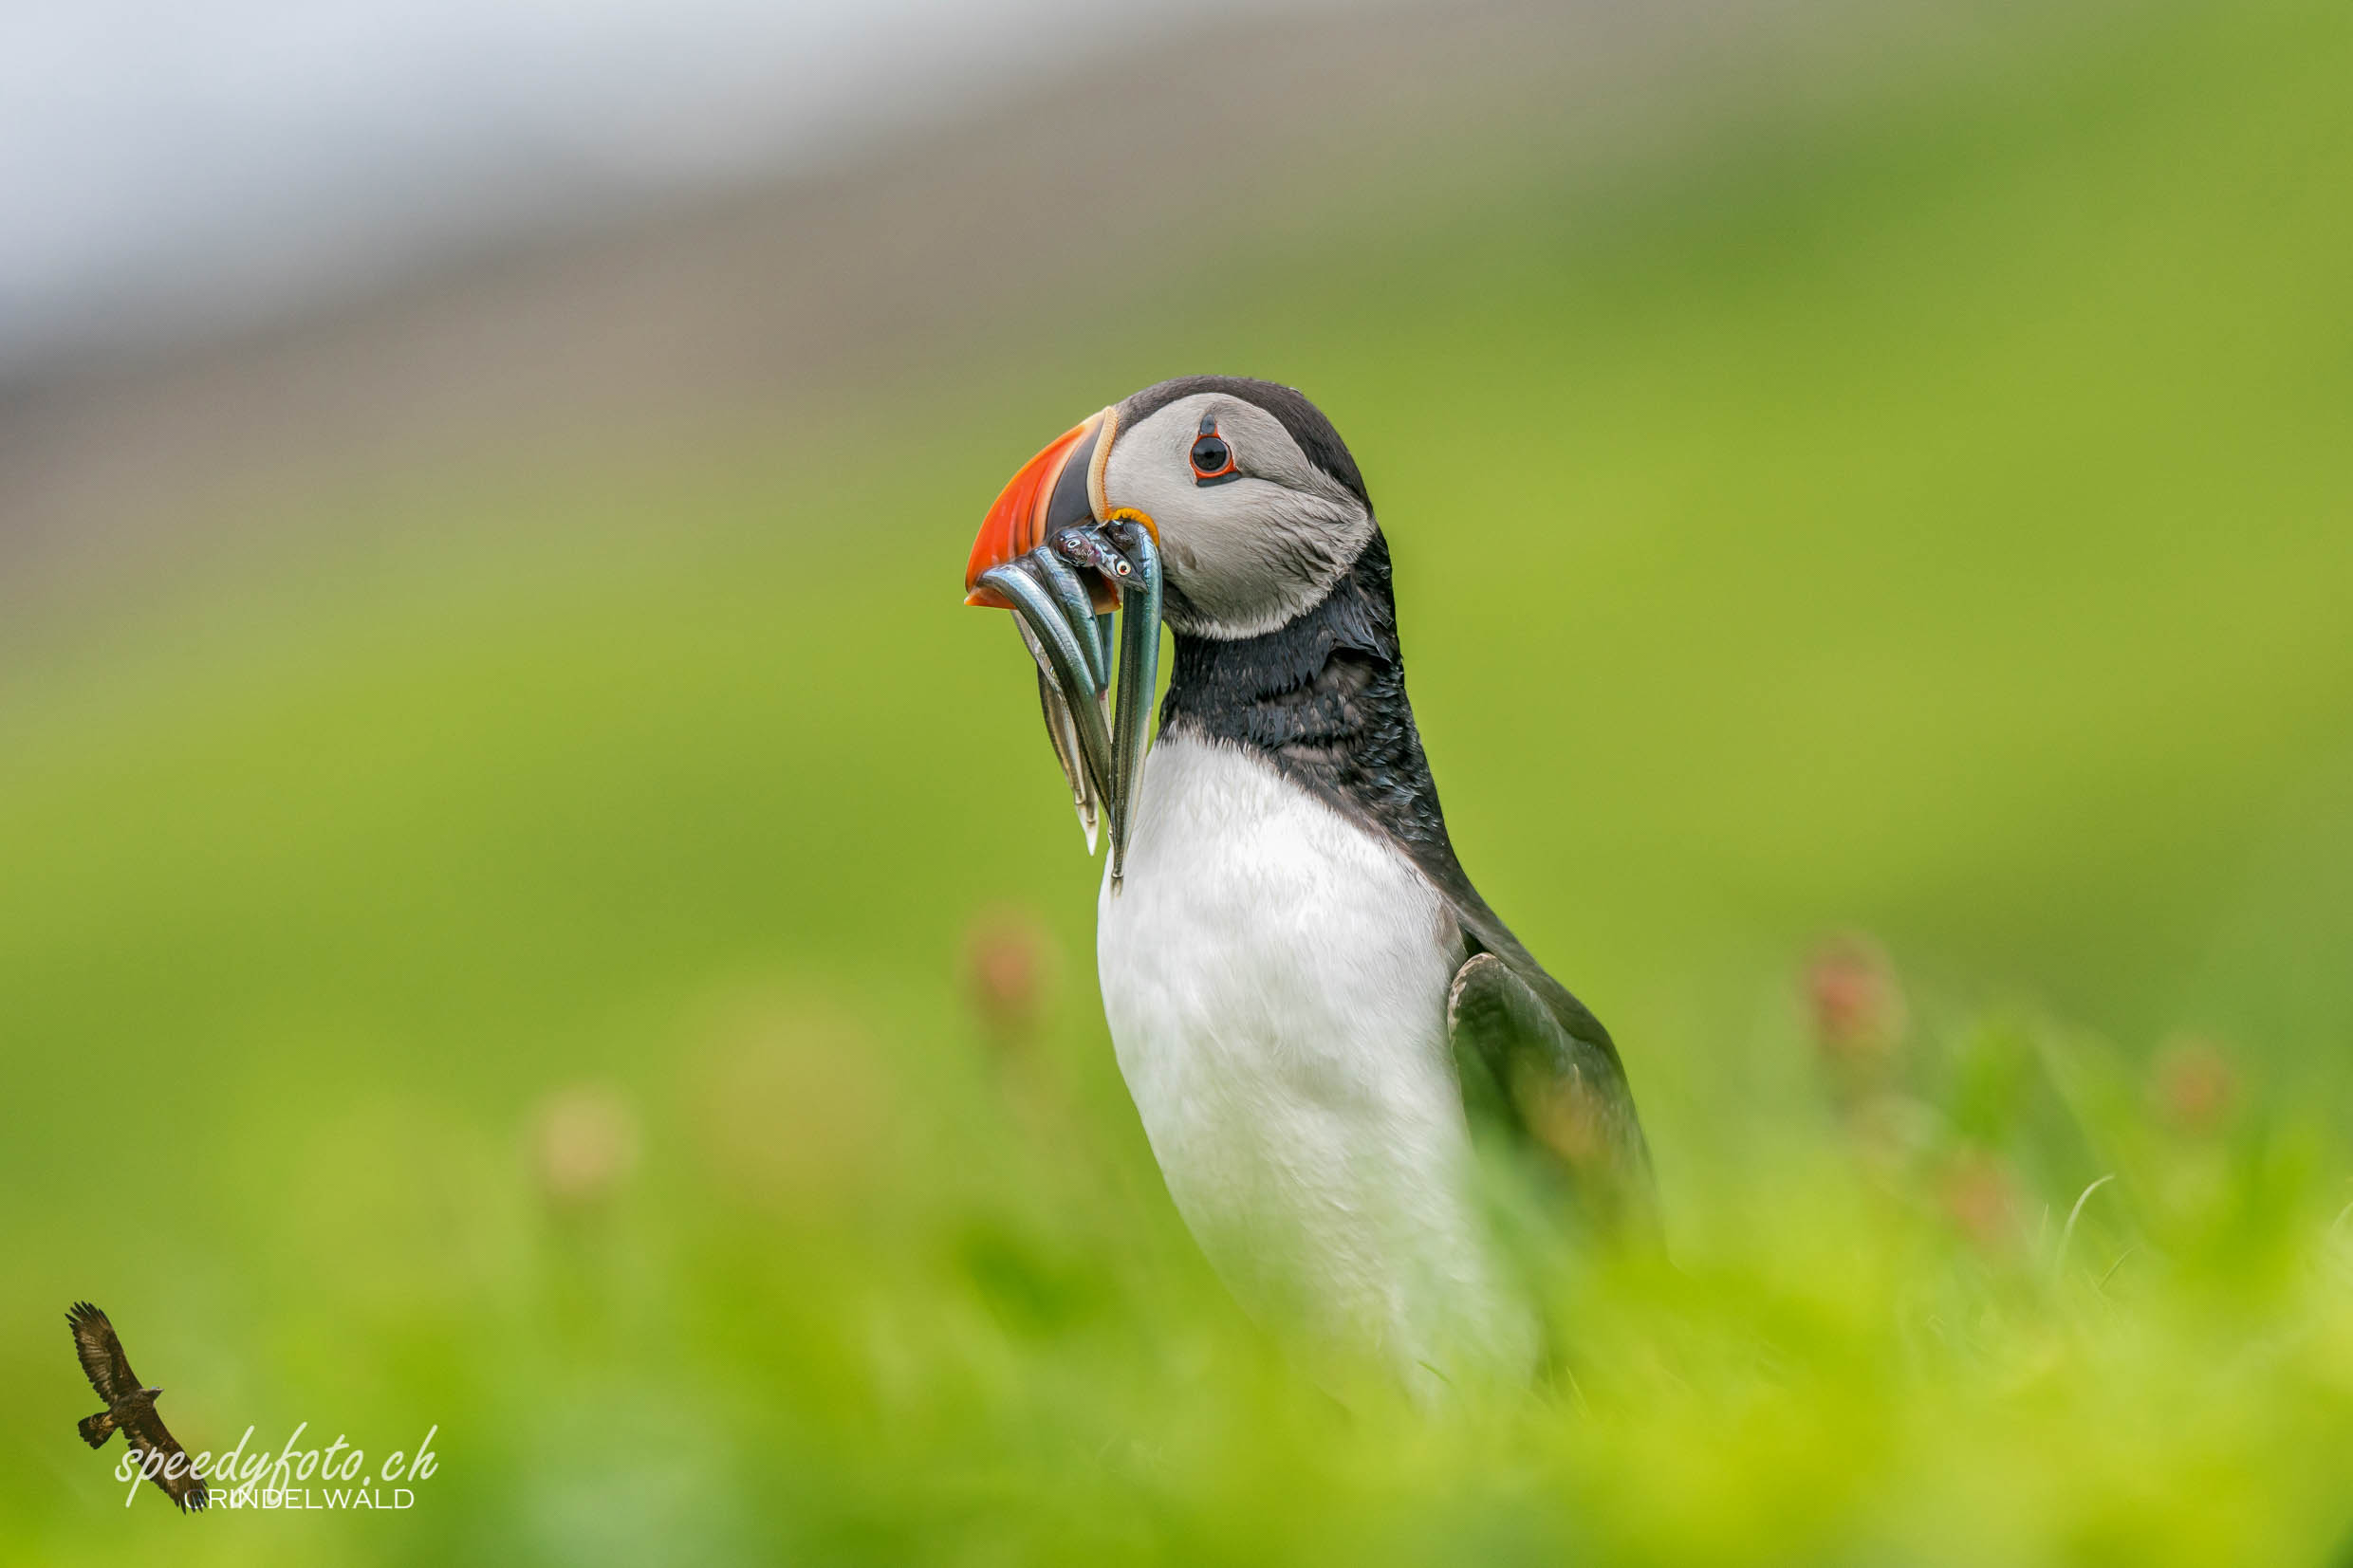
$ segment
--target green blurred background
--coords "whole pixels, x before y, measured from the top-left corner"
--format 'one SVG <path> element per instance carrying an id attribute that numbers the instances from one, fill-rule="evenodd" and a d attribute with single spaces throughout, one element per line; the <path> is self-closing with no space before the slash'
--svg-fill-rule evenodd
<path id="1" fill-rule="evenodd" d="M 2353 1111 L 2353 11 L 2264 0 L 2025 10 L 1684 12 L 1658 38 L 1620 15 L 1372 21 L 1348 70 L 1308 80 L 1339 14 L 1290 22 L 1228 81 L 1133 57 L 1147 113 L 1094 71 L 808 180 L 573 234 L 297 325 L 12 393 L 0 553 L 0 1561 L 168 1548 L 181 1561 L 1422 1560 L 1856 1563 L 2336 1561 L 2353 1525 L 2353 1267 L 2337 1253 Z M 1093 885 L 1010 627 L 956 602 L 971 529 L 1011 469 L 1077 416 L 1160 377 L 1209 369 L 1300 385 L 1350 439 L 1395 551 L 1411 688 L 1460 854 L 1491 901 L 1614 1028 L 1652 1130 L 1677 1268 L 1552 1258 L 1565 1384 L 1503 1410 L 1343 1411 L 1285 1369 L 1191 1250 L 1123 1098 L 1091 982 Z M 405 1514 L 172 1512 L 69 1439 L 90 1404 L 57 1318 L 78 1297 L 105 1305 L 189 1448 L 343 1434 L 378 1455 L 436 1429 L 440 1467 Z M 775 356 L 673 363 L 666 289 Z M 887 290 L 845 305 L 763 255 L 831 246 Z M 1124 171 L 1182 172 L 1191 137 L 1212 149 L 1167 218 Z M 1845 962 L 1878 1013 L 1857 1033 L 1823 999 Z M 996 189 L 942 193 L 923 172 L 984 167 Z M 584 340 L 595 361 L 501 362 Z"/>

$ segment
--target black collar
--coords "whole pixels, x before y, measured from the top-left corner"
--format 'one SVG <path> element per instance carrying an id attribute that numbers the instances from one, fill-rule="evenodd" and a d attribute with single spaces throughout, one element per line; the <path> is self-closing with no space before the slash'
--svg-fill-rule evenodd
<path id="1" fill-rule="evenodd" d="M 1460 877 L 1405 689 L 1386 542 L 1377 528 L 1363 551 L 1322 600 L 1277 630 L 1230 641 L 1176 633 L 1173 673 L 1160 715 L 1164 730 L 1232 744 L 1251 750 L 1347 815 L 1395 839 L 1417 863 L 1436 858 Z"/>

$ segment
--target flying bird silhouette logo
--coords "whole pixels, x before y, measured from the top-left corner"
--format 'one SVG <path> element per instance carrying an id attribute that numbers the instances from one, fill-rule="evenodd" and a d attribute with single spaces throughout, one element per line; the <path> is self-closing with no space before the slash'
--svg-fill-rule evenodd
<path id="1" fill-rule="evenodd" d="M 119 1337 L 105 1313 L 88 1301 L 79 1301 L 66 1314 L 80 1363 L 92 1387 L 108 1408 L 79 1422 L 78 1434 L 95 1450 L 119 1429 L 145 1474 L 184 1511 L 203 1509 L 210 1499 L 206 1485 L 156 1411 L 162 1389 L 143 1386 L 131 1367 Z"/>

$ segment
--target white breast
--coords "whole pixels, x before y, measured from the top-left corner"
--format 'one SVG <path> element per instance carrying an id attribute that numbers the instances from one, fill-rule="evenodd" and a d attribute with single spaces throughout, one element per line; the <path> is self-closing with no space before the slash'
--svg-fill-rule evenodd
<path id="1" fill-rule="evenodd" d="M 1349 1364 L 1374 1359 L 1420 1392 L 1471 1377 L 1524 1376 L 1534 1357 L 1534 1325 L 1526 1306 L 1501 1283 L 1473 1195 L 1467 1128 L 1445 1030 L 1445 996 L 1463 947 L 1447 906 L 1405 858 L 1236 747 L 1169 736 L 1147 758 L 1122 889 L 1105 884 L 1099 908 L 1099 972 L 1117 1057 L 1175 1202 L 1208 1256 L 1247 1308 L 1275 1329 L 1304 1339 L 1321 1373 L 1345 1377 Z"/>

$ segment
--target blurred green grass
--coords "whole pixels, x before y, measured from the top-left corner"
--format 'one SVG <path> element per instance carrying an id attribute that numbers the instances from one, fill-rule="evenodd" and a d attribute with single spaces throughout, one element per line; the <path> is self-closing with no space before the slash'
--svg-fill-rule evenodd
<path id="1" fill-rule="evenodd" d="M 1638 167 L 1575 175 L 1506 162 L 1469 206 L 1404 180 L 1393 211 L 1249 243 L 1041 336 L 1019 322 L 926 384 L 854 397 L 782 434 L 314 488 L 293 508 L 392 520 L 365 547 L 224 551 L 129 611 L 18 626 L 0 680 L 1 1216 L 0 1555 L 32 1562 L 168 1533 L 190 1560 L 1396 1559 L 1913 1562 L 2317 1560 L 2346 1529 L 2353 1332 L 2338 1240 L 2353 1016 L 2353 27 L 2340 7 L 2132 7 L 1865 95 L 1737 114 Z M 1089 984 L 1092 889 L 1007 628 L 954 603 L 969 527 L 1010 468 L 1079 414 L 1160 376 L 1211 367 L 1300 383 L 1351 438 L 1396 550 L 1412 685 L 1460 850 L 1489 896 L 1623 1040 L 1658 1149 L 1681 1273 L 1547 1258 L 1575 1387 L 1510 1410 L 1344 1415 L 1285 1372 L 1193 1255 L 1123 1102 Z M 378 1453 L 438 1426 L 443 1467 L 406 1516 L 164 1516 L 65 1438 L 86 1404 L 55 1315 L 84 1294 L 109 1307 L 184 1439 L 345 1431 Z M 1903 962 L 1916 1020 L 1904 1056 L 1859 1111 L 1827 1093 L 1796 991 L 1808 942 L 1848 924 L 1878 931 Z M 602 1084 L 640 1147 L 596 1200 L 553 1194 L 542 1138 L 549 1095 Z M 975 1014 L 960 967 L 975 921 L 1036 947 L 1046 1019 L 1010 1042 Z M 2142 1063 L 2181 1030 L 2216 1038 L 2240 1104 L 2213 1126 L 2173 1111 Z"/>

